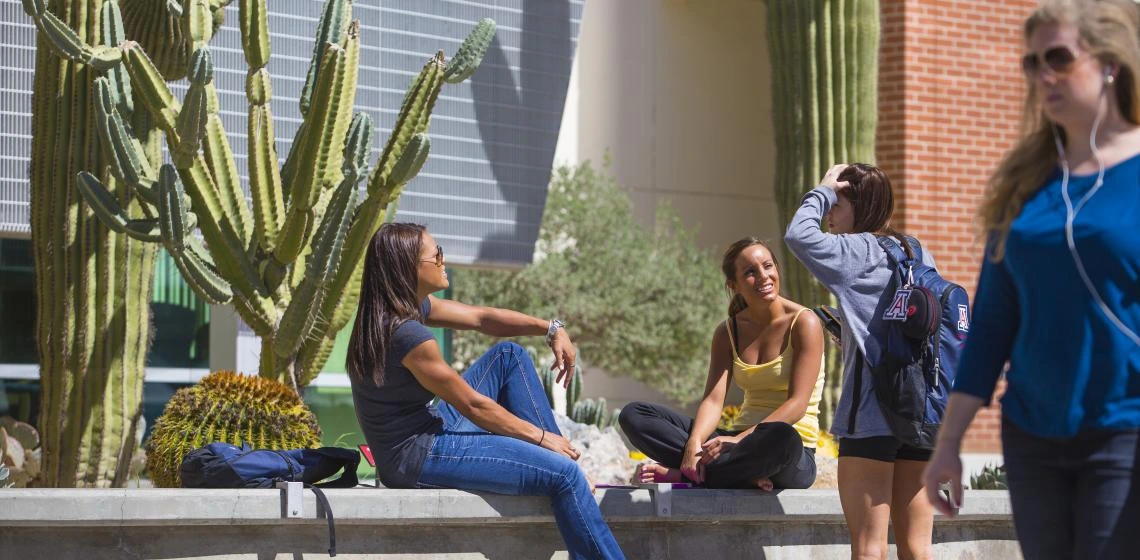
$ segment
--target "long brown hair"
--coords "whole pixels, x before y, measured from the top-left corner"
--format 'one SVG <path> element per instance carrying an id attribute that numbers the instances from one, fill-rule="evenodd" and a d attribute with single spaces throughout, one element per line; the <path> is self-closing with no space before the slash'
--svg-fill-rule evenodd
<path id="1" fill-rule="evenodd" d="M 1137 74 L 1140 70 L 1140 7 L 1132 0 L 1047 0 L 1027 18 L 1024 28 L 1026 42 L 1039 27 L 1049 24 L 1070 24 L 1078 29 L 1082 47 L 1104 64 L 1111 64 L 1117 68 L 1113 88 L 1120 114 L 1131 124 L 1140 124 L 1140 91 L 1137 87 Z M 1027 90 L 1022 119 L 1022 138 L 1004 158 L 988 182 L 988 188 L 978 213 L 981 224 L 981 234 L 992 240 L 987 256 L 996 263 L 1004 258 L 1005 244 L 1012 221 L 1018 216 L 1025 202 L 1038 191 L 1055 171 L 1058 156 L 1053 136 L 1053 124 L 1037 106 L 1036 81 L 1027 75 Z M 1065 144 L 1064 130 L 1058 130 Z"/>
<path id="2" fill-rule="evenodd" d="M 357 314 L 348 346 L 347 368 L 351 376 L 360 382 L 369 377 L 378 387 L 383 381 L 388 345 L 395 330 L 407 320 L 422 320 L 417 293 L 419 256 L 422 249 L 422 236 L 426 228 L 422 225 L 407 223 L 390 223 L 382 226 L 371 240 L 365 260 Z"/>
<path id="3" fill-rule="evenodd" d="M 735 242 L 727 248 L 722 258 L 722 271 L 725 277 L 725 287 L 728 288 L 729 283 L 736 280 L 736 270 L 735 261 L 745 249 L 758 245 L 762 246 L 769 252 L 778 272 L 781 268 L 778 259 L 768 243 L 756 237 L 746 237 Z M 746 300 L 737 293 L 732 295 L 728 309 L 728 313 L 730 317 L 747 308 Z"/>
<path id="4" fill-rule="evenodd" d="M 849 186 L 838 191 L 838 196 L 842 196 L 852 203 L 854 219 L 852 233 L 861 233 L 868 232 L 878 235 L 896 236 L 909 258 L 914 257 L 911 247 L 905 240 L 902 233 L 892 227 L 890 223 L 895 207 L 892 185 L 886 173 L 878 167 L 863 163 L 853 163 L 841 172 L 836 180 L 849 182 Z"/>

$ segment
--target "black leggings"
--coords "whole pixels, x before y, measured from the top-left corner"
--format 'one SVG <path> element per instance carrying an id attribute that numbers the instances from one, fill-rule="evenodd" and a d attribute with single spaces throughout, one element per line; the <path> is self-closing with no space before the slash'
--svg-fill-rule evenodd
<path id="1" fill-rule="evenodd" d="M 712 488 L 755 488 L 755 480 L 768 477 L 776 488 L 799 489 L 810 487 L 816 478 L 815 449 L 805 448 L 798 433 L 791 425 L 781 422 L 762 423 L 736 446 L 724 453 L 706 467 L 705 486 Z M 693 425 L 693 419 L 660 405 L 634 401 L 624 407 L 619 416 L 621 428 L 632 444 L 652 459 L 669 468 L 680 468 L 683 452 Z M 741 431 L 718 430 L 712 436 L 735 435 Z"/>

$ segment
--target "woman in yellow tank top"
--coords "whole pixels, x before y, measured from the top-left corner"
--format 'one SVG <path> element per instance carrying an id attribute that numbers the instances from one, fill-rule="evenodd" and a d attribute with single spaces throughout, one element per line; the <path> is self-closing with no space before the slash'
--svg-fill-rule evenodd
<path id="1" fill-rule="evenodd" d="M 717 488 L 807 488 L 814 482 L 816 471 L 814 452 L 819 433 L 818 414 L 824 379 L 822 359 L 824 343 L 820 320 L 806 308 L 780 296 L 780 274 L 778 262 L 767 245 L 757 238 L 745 238 L 729 246 L 721 263 L 727 287 L 733 294 L 728 320 L 718 326 L 713 335 L 709 371 L 704 395 L 694 420 L 658 404 L 635 402 L 625 406 L 619 417 L 621 426 L 631 443 L 658 463 L 642 466 L 634 476 L 641 482 L 691 482 Z M 741 420 L 730 430 L 718 429 L 730 379 L 745 392 Z"/>

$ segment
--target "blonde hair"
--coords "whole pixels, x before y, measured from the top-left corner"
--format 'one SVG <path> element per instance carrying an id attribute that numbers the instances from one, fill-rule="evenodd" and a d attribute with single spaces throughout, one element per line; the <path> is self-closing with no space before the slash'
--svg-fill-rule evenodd
<path id="1" fill-rule="evenodd" d="M 1117 68 L 1113 86 L 1118 108 L 1123 117 L 1132 124 L 1140 124 L 1140 92 L 1136 82 L 1140 69 L 1140 6 L 1133 0 L 1045 0 L 1027 19 L 1023 28 L 1026 41 L 1041 26 L 1049 24 L 1070 24 L 1078 29 L 1082 47 L 1104 64 L 1110 64 Z M 1035 80 L 1027 75 L 1027 92 L 1022 119 L 1022 139 L 1005 157 L 988 181 L 988 188 L 979 210 L 982 234 L 992 240 L 988 256 L 996 263 L 1003 259 L 1010 225 L 1020 212 L 1025 202 L 1040 189 L 1054 171 L 1059 159 L 1053 136 L 1053 123 L 1037 108 Z M 1057 129 L 1064 143 L 1064 130 Z"/>

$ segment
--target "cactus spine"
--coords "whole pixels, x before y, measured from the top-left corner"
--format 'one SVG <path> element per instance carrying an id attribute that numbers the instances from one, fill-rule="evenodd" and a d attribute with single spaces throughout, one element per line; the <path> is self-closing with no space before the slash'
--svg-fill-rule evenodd
<path id="1" fill-rule="evenodd" d="M 43 486 L 121 486 L 126 480 L 140 415 L 145 357 L 148 340 L 151 289 L 157 246 L 137 239 L 157 240 L 158 231 L 140 201 L 154 192 L 149 178 L 161 162 L 160 143 L 149 115 L 137 109 L 136 90 L 122 67 L 123 52 L 119 45 L 129 36 L 147 37 L 164 52 L 178 52 L 188 47 L 176 36 L 123 22 L 118 3 L 112 0 L 24 0 L 24 9 L 38 27 L 36 72 L 33 90 L 33 130 L 31 168 L 31 231 L 36 273 L 37 309 L 36 337 L 43 391 L 40 411 L 43 454 L 42 474 L 36 484 Z M 93 186 L 99 186 L 93 205 L 81 204 L 81 195 Z M 142 0 L 125 0 L 129 8 L 143 14 Z M 166 57 L 162 63 L 176 74 L 179 62 Z M 168 25 L 182 24 L 163 10 Z M 113 225 L 104 229 L 95 220 Z"/>
<path id="2" fill-rule="evenodd" d="M 773 117 L 778 155 L 775 182 L 781 231 L 786 228 L 805 191 L 824 174 L 831 164 L 843 162 L 873 162 L 877 108 L 877 57 L 879 42 L 879 0 L 767 0 L 767 36 L 772 72 Z M 810 306 L 828 302 L 828 294 L 797 261 L 787 258 L 782 271 L 782 285 L 792 299 Z M 827 383 L 821 408 L 821 425 L 830 426 L 841 385 L 841 359 L 832 345 L 828 352 Z"/>
<path id="3" fill-rule="evenodd" d="M 369 240 L 395 206 L 405 184 L 419 172 L 431 147 L 426 133 L 434 104 L 444 82 L 460 82 L 475 71 L 494 33 L 494 21 L 480 21 L 449 65 L 441 52 L 432 57 L 413 80 L 379 161 L 370 172 L 368 161 L 373 126 L 367 115 L 353 112 L 360 52 L 360 25 L 351 20 L 351 0 L 326 0 L 300 105 L 304 117 L 283 167 L 278 167 L 270 100 L 268 13 L 266 0 L 239 0 L 239 24 L 247 67 L 248 143 L 252 209 L 245 203 L 232 152 L 219 119 L 212 61 L 206 43 L 219 18 L 214 8 L 227 0 L 183 0 L 181 13 L 187 50 L 168 49 L 172 58 L 184 57 L 190 86 L 183 101 L 176 100 L 162 79 L 173 71 L 148 55 L 146 41 L 117 43 L 117 53 L 98 51 L 101 57 L 121 59 L 143 108 L 164 133 L 173 164 L 143 166 L 134 145 L 122 139 L 116 124 L 123 120 L 122 109 L 108 102 L 99 106 L 108 124 L 100 129 L 104 144 L 112 148 L 117 178 L 146 217 L 140 219 L 125 213 L 125 200 L 113 199 L 114 186 L 90 173 L 79 176 L 79 191 L 109 229 L 142 241 L 161 241 L 190 285 L 204 300 L 230 304 L 262 339 L 260 374 L 299 388 L 309 383 L 325 364 L 337 334 L 349 321 L 358 299 L 362 262 Z M 367 180 L 367 194 L 357 202 L 358 185 Z M 58 41 L 75 51 L 65 36 Z M 198 242 L 194 231 L 200 231 L 205 244 Z"/>

